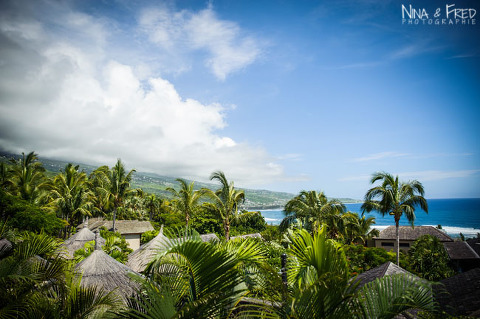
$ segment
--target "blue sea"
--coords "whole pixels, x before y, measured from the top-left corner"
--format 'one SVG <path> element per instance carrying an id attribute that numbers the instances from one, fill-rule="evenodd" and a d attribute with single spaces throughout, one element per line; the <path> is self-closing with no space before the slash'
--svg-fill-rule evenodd
<path id="1" fill-rule="evenodd" d="M 431 199 L 427 200 L 429 208 L 428 214 L 420 209 L 416 210 L 416 218 L 414 223 L 416 226 L 425 225 L 436 226 L 441 225 L 444 230 L 452 237 L 459 237 L 460 232 L 467 237 L 475 237 L 480 231 L 480 198 L 476 199 Z M 284 216 L 283 210 L 262 210 L 261 212 L 268 224 L 275 225 L 279 225 Z M 390 225 L 394 225 L 394 221 L 393 217 L 388 215 L 383 217 L 381 214 L 371 212 L 365 216 L 374 216 L 376 219 L 376 224 L 374 227 L 381 230 Z M 346 204 L 347 211 L 356 212 L 361 215 L 361 203 Z M 404 215 L 400 221 L 400 225 L 410 225 Z"/>

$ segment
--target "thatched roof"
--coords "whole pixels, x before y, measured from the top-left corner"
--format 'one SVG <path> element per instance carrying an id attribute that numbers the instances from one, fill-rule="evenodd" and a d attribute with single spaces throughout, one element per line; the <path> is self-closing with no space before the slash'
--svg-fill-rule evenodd
<path id="1" fill-rule="evenodd" d="M 433 285 L 435 297 L 442 309 L 443 310 L 453 315 L 472 316 L 478 317 L 480 314 L 480 268 L 477 268 L 440 281 L 444 286 L 445 292 L 442 286 L 437 285 Z"/>
<path id="2" fill-rule="evenodd" d="M 422 280 L 421 278 L 414 275 L 402 268 L 391 262 L 387 262 L 375 268 L 373 268 L 360 274 L 356 277 L 355 281 L 359 283 L 358 289 L 366 284 L 375 280 L 383 277 L 392 275 L 401 274 L 406 275 L 412 278 L 412 280 Z"/>
<path id="3" fill-rule="evenodd" d="M 456 241 L 454 242 L 447 242 L 443 243 L 444 246 L 451 260 L 457 260 L 476 259 L 480 259 L 480 257 L 466 242 L 460 241 Z"/>
<path id="4" fill-rule="evenodd" d="M 95 235 L 92 231 L 85 227 L 77 232 L 68 239 L 60 246 L 61 252 L 65 258 L 69 259 L 73 259 L 74 252 L 79 249 L 84 248 L 85 243 L 90 241 L 95 240 Z M 100 246 L 104 246 L 106 240 L 99 236 L 99 242 Z"/>
<path id="5" fill-rule="evenodd" d="M 219 240 L 218 236 L 214 233 L 209 233 L 211 234 L 204 234 L 200 235 L 201 240 L 204 242 L 206 242 L 219 241 Z"/>
<path id="6" fill-rule="evenodd" d="M 230 237 L 230 239 L 233 239 L 231 240 L 238 238 L 259 238 L 263 239 L 263 238 L 260 233 L 255 233 L 251 234 L 248 234 L 236 236 Z"/>
<path id="7" fill-rule="evenodd" d="M 163 225 L 158 235 L 150 241 L 144 244 L 138 249 L 131 253 L 128 257 L 128 261 L 126 264 L 133 270 L 137 272 L 142 272 L 157 253 L 161 249 L 165 248 L 170 239 L 163 235 Z"/>
<path id="8" fill-rule="evenodd" d="M 453 240 L 450 236 L 438 229 L 432 226 L 416 226 L 413 228 L 410 226 L 399 226 L 399 239 L 403 241 L 414 241 L 420 237 L 424 235 L 430 235 L 438 238 L 442 242 L 452 242 Z M 392 240 L 396 240 L 396 231 L 395 226 L 390 226 L 380 232 L 379 236 L 374 238 L 374 240 L 386 240 L 384 239 Z"/>
<path id="9" fill-rule="evenodd" d="M 129 273 L 136 273 L 127 266 L 119 262 L 107 254 L 102 249 L 97 249 L 89 256 L 76 265 L 75 269 L 83 275 L 81 283 L 85 286 L 92 286 L 94 285 L 107 291 L 115 290 L 117 295 L 123 298 L 124 300 L 134 294 L 139 285 L 128 276 Z"/>
<path id="10" fill-rule="evenodd" d="M 155 230 L 149 221 L 129 220 L 116 220 L 115 225 L 116 231 L 123 235 L 130 234 L 141 234 L 145 232 Z M 91 218 L 88 222 L 88 227 L 91 231 L 95 231 L 101 227 L 105 227 L 109 230 L 112 230 L 113 226 L 113 221 L 106 220 L 102 218 Z M 81 223 L 77 228 L 83 228 L 85 224 Z"/>

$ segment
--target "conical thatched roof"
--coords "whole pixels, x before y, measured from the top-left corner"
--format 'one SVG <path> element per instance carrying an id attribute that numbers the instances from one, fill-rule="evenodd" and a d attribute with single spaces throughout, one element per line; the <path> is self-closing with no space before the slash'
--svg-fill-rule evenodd
<path id="1" fill-rule="evenodd" d="M 108 255 L 102 249 L 97 249 L 89 256 L 76 265 L 76 270 L 84 275 L 81 282 L 83 286 L 90 286 L 94 285 L 107 291 L 115 290 L 118 296 L 122 297 L 124 300 L 134 294 L 139 285 L 127 275 L 130 273 L 135 273 L 133 270 Z"/>
<path id="2" fill-rule="evenodd" d="M 137 272 L 142 272 L 153 258 L 158 251 L 166 247 L 169 242 L 169 238 L 163 235 L 163 225 L 161 229 L 157 236 L 147 243 L 144 244 L 138 249 L 129 255 L 127 265 L 133 270 Z"/>
<path id="3" fill-rule="evenodd" d="M 69 259 L 73 259 L 74 252 L 79 249 L 83 248 L 86 243 L 90 241 L 95 240 L 95 235 L 92 231 L 85 227 L 77 232 L 68 239 L 60 246 L 63 254 L 65 258 Z M 99 236 L 99 242 L 100 246 L 104 246 L 106 240 Z"/>

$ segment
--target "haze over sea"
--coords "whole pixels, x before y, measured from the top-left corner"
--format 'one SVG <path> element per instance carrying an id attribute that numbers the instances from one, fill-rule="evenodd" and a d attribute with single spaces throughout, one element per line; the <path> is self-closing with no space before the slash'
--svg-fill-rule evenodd
<path id="1" fill-rule="evenodd" d="M 480 233 L 480 197 L 473 199 L 428 199 L 429 211 L 428 215 L 420 209 L 416 211 L 415 226 L 428 225 L 434 226 L 441 225 L 448 235 L 455 237 L 459 237 L 460 232 L 467 237 L 473 237 Z M 262 210 L 261 212 L 268 224 L 279 225 L 284 216 L 283 210 L 279 209 L 277 210 Z M 364 215 L 369 216 L 374 216 L 376 220 L 375 228 L 382 230 L 390 225 L 394 225 L 394 220 L 392 216 L 387 215 L 383 217 L 381 214 L 372 212 Z M 347 210 L 361 214 L 361 203 L 346 204 Z M 405 226 L 410 225 L 403 215 L 399 224 Z"/>

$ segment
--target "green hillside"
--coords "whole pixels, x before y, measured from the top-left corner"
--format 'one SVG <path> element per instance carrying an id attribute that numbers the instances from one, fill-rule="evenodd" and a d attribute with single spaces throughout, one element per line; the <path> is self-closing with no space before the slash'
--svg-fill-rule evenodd
<path id="1" fill-rule="evenodd" d="M 283 208 L 287 201 L 293 198 L 296 194 L 282 192 L 278 192 L 266 190 L 244 189 L 246 198 L 243 208 L 250 210 L 273 209 Z M 170 197 L 170 193 L 165 190 L 169 187 L 176 188 L 178 184 L 175 177 L 164 176 L 153 173 L 137 172 L 133 175 L 132 188 L 141 188 L 144 192 L 151 193 L 166 197 Z M 40 157 L 40 160 L 47 171 L 47 176 L 53 176 L 62 170 L 68 162 L 59 160 L 48 159 Z M 195 182 L 195 188 L 199 189 L 203 187 L 212 189 L 216 189 L 218 185 L 211 183 Z M 75 165 L 79 165 L 81 170 L 83 170 L 88 174 L 98 167 L 74 162 Z M 18 159 L 20 155 L 14 155 L 7 153 L 0 153 L 0 160 L 5 161 L 13 157 Z M 341 198 L 340 200 L 345 203 L 350 203 L 359 202 L 358 200 L 347 198 Z"/>

